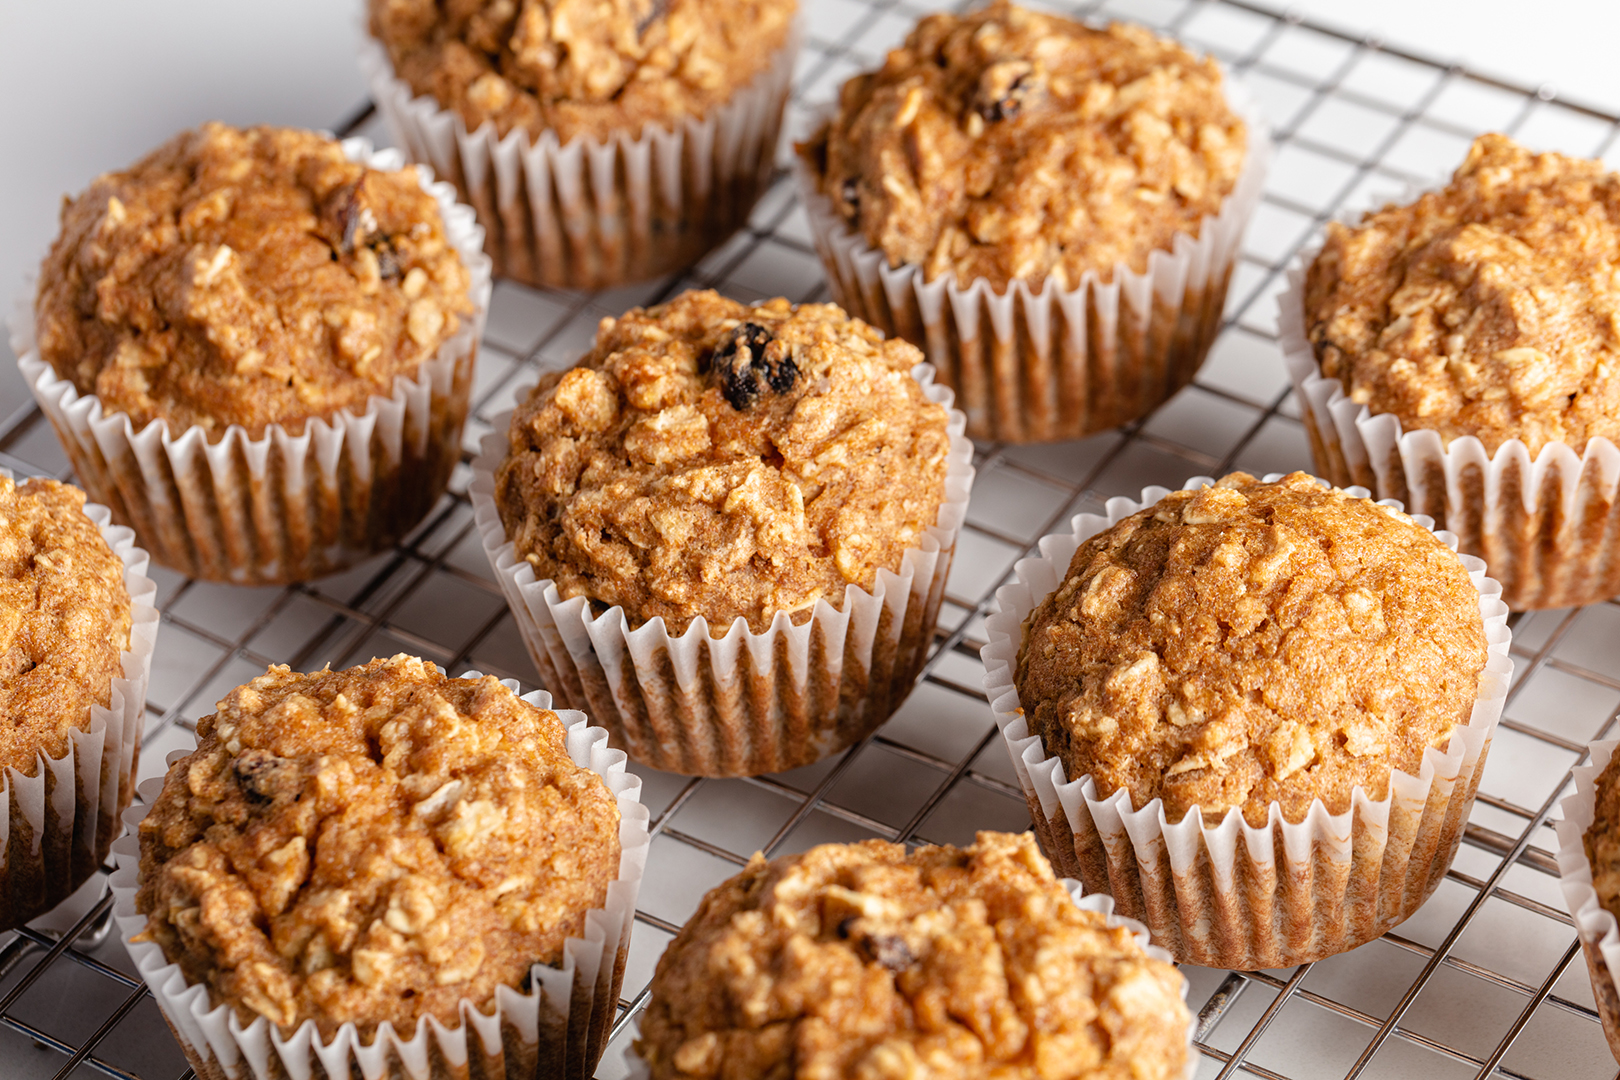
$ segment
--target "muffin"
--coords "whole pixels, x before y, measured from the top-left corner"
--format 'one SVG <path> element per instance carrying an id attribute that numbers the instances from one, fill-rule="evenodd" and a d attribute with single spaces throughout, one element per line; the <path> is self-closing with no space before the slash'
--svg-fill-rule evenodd
<path id="1" fill-rule="evenodd" d="M 369 0 L 370 39 L 362 48 L 362 67 L 398 145 L 455 181 L 487 230 L 487 248 L 500 274 L 531 284 L 567 288 L 599 288 L 658 276 L 691 263 L 742 225 L 775 168 L 775 147 L 797 47 L 796 0 L 547 0 L 519 5 L 503 0 L 444 5 L 425 0 Z"/>
<path id="2" fill-rule="evenodd" d="M 1581 942 L 1602 1026 L 1612 1053 L 1620 1060 L 1620 994 L 1616 988 L 1615 972 L 1620 970 L 1620 867 L 1620 767 L 1612 757 L 1620 741 L 1610 739 L 1590 745 L 1590 765 L 1574 768 L 1575 791 L 1562 802 L 1562 819 L 1554 823 L 1560 842 L 1557 859 L 1561 886 Z"/>
<path id="3" fill-rule="evenodd" d="M 133 894 L 123 898 L 132 952 L 200 1075 L 220 1074 L 218 1027 L 245 1052 L 270 1038 L 312 1040 L 338 1056 L 403 1046 L 425 1055 L 431 1027 L 448 1060 L 451 1041 L 482 1046 L 488 1076 L 586 1075 L 602 1042 L 591 1038 L 593 1008 L 612 1015 L 629 912 L 609 890 L 627 877 L 621 825 L 632 824 L 620 758 L 617 779 L 579 763 L 568 746 L 584 718 L 567 719 L 518 697 L 493 677 L 448 679 L 423 660 L 398 656 L 343 671 L 298 674 L 281 665 L 233 691 L 198 726 L 197 750 L 174 761 L 139 829 L 139 864 Z M 605 919 L 612 905 L 613 934 L 595 942 L 598 966 L 558 999 L 540 977 L 544 968 L 577 968 L 589 921 Z M 475 1013 L 489 1018 L 474 1041 L 465 1032 Z M 206 1029 L 205 1041 L 185 1037 L 189 1024 Z M 197 1006 L 178 1000 L 196 990 Z"/>
<path id="4" fill-rule="evenodd" d="M 0 716 L 0 767 L 5 768 L 4 861 L 0 868 L 0 929 L 16 928 L 65 900 L 99 869 L 120 829 L 118 816 L 130 802 L 157 618 L 151 602 L 155 589 L 144 573 L 147 556 L 133 545 L 128 530 L 109 527 L 105 509 L 86 506 L 82 490 L 45 478 L 18 483 L 0 474 Z"/>
<path id="5" fill-rule="evenodd" d="M 588 710 L 633 758 L 662 769 L 700 775 L 753 775 L 807 764 L 856 742 L 883 722 L 908 692 L 926 655 L 972 476 L 971 451 L 947 392 L 931 386 L 916 348 L 882 336 L 832 305 L 742 304 L 709 292 L 688 292 L 661 306 L 602 321 L 592 350 L 571 370 L 545 375 L 512 415 L 508 433 L 487 438 L 470 491 L 485 545 L 543 679 L 564 702 Z"/>
<path id="6" fill-rule="evenodd" d="M 1264 128 L 1233 109 L 1219 66 L 1141 28 L 1117 23 L 1101 30 L 999 0 L 966 15 L 926 16 L 879 70 L 850 78 L 825 124 L 800 149 L 803 187 L 817 242 L 837 299 L 855 315 L 918 344 L 961 399 L 973 437 L 1022 442 L 1075 438 L 1140 418 L 1192 379 L 1217 331 L 1241 231 L 1259 195 L 1269 149 Z"/>
<path id="7" fill-rule="evenodd" d="M 1439 883 L 1455 853 L 1511 673 L 1505 611 L 1474 561 L 1461 558 L 1423 522 L 1297 473 L 1262 483 L 1240 472 L 1213 484 L 1200 478 L 1182 491 L 1074 519 L 1072 534 L 1043 540 L 1045 558 L 1019 572 L 1023 585 L 1001 589 L 986 649 L 987 687 L 1043 836 L 1062 870 L 1113 896 L 1123 914 L 1147 921 L 1155 939 L 1180 960 L 1243 970 L 1291 966 L 1353 948 L 1406 919 Z"/>
<path id="8" fill-rule="evenodd" d="M 653 1080 L 684 1078 L 882 1076 L 955 1075 L 970 1061 L 973 1074 L 1016 1080 L 1055 1076 L 1176 1080 L 1191 1075 L 1190 1026 L 1183 979 L 1161 951 L 1136 938 L 1138 926 L 1077 905 L 1028 834 L 980 832 L 971 848 L 923 847 L 908 855 L 903 846 L 879 841 L 821 847 L 768 862 L 758 854 L 743 872 L 711 891 L 660 959 L 635 1049 Z"/>
<path id="9" fill-rule="evenodd" d="M 285 582 L 319 576 L 392 544 L 414 526 L 442 493 L 457 457 L 476 345 L 488 297 L 488 266 L 466 213 L 457 214 L 449 188 L 366 148 L 302 130 L 209 125 L 181 134 L 127 170 L 106 174 L 63 206 L 61 232 L 41 267 L 31 327 L 18 327 L 22 369 L 89 490 L 166 565 L 191 576 L 248 583 Z"/>
<path id="10" fill-rule="evenodd" d="M 1620 436 L 1620 285 L 1620 179 L 1599 161 L 1532 153 L 1502 135 L 1484 135 L 1445 187 L 1367 214 L 1356 223 L 1330 222 L 1320 250 L 1281 300 L 1283 341 L 1293 382 L 1310 407 L 1304 411 L 1318 468 L 1334 482 L 1363 484 L 1381 497 L 1396 497 L 1459 535 L 1463 551 L 1483 558 L 1515 610 L 1580 605 L 1620 594 L 1620 566 L 1610 534 L 1620 513 L 1610 461 Z"/>

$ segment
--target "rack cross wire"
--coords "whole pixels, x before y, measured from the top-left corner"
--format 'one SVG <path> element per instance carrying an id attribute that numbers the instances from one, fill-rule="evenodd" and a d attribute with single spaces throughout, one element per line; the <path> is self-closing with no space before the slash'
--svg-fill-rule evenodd
<path id="1" fill-rule="evenodd" d="M 879 733 L 836 758 L 786 774 L 742 780 L 689 779 L 643 770 L 654 839 L 618 1020 L 599 1077 L 617 1078 L 657 957 L 708 888 L 735 872 L 755 850 L 778 855 L 829 841 L 970 842 L 977 828 L 1026 829 L 1027 810 L 980 689 L 983 616 L 996 588 L 1039 537 L 1111 497 L 1239 468 L 1258 473 L 1310 467 L 1309 451 L 1275 346 L 1274 300 L 1289 261 L 1332 215 L 1454 168 L 1475 133 L 1500 129 L 1535 147 L 1620 161 L 1620 115 L 1604 110 L 1239 0 L 1096 0 L 1049 6 L 1088 18 L 1137 20 L 1217 56 L 1260 100 L 1279 151 L 1230 289 L 1227 325 L 1196 382 L 1143 423 L 1074 443 L 1027 447 L 980 444 L 976 491 L 956 558 L 933 653 L 915 693 Z M 1620 700 L 1620 604 L 1514 617 L 1516 679 L 1459 856 L 1437 893 L 1412 920 L 1355 952 L 1291 970 L 1239 974 L 1184 966 L 1199 1017 L 1200 1078 L 1616 1077 L 1558 887 L 1549 819 L 1589 741 L 1613 733 Z M 458 673 L 471 668 L 538 683 L 473 531 L 463 464 L 447 497 L 401 547 L 337 577 L 287 588 L 247 589 L 193 582 L 157 569 L 163 618 L 141 755 L 142 779 L 162 774 L 167 753 L 192 745 L 195 720 L 229 689 L 279 661 L 303 669 L 408 651 Z M 192 1075 L 108 925 L 109 899 L 92 884 L 68 910 L 0 938 L 0 1075 L 10 1078 L 116 1077 L 125 1080 L 189 1080 Z M 539 371 L 569 364 L 586 348 L 599 318 L 704 285 L 741 299 L 821 300 L 829 295 L 789 178 L 782 170 L 743 231 L 681 276 L 594 294 L 498 286 L 476 377 L 468 449 Z M 801 135 L 810 109 L 855 71 L 876 65 L 928 6 L 908 0 L 805 0 L 810 37 L 799 60 L 788 130 Z M 69 477 L 69 465 L 6 355 L 0 357 L 0 463 L 19 474 Z M 368 104 L 336 126 L 387 141 Z"/>

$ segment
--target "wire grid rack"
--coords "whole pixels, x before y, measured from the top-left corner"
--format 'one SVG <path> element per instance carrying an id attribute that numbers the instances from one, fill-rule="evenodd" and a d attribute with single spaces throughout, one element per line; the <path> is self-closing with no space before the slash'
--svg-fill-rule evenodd
<path id="1" fill-rule="evenodd" d="M 658 955 L 707 889 L 735 872 L 756 849 L 779 855 L 829 841 L 970 842 L 977 828 L 1026 829 L 1028 813 L 980 692 L 983 615 L 996 587 L 1037 538 L 1111 496 L 1239 468 L 1258 473 L 1310 466 L 1309 452 L 1275 344 L 1274 300 L 1286 264 L 1329 216 L 1410 182 L 1426 182 L 1454 167 L 1477 131 L 1503 130 L 1534 146 L 1615 160 L 1620 116 L 1235 0 L 1109 0 L 1054 6 L 1083 16 L 1141 21 L 1220 57 L 1260 100 L 1275 130 L 1278 156 L 1231 287 L 1228 325 L 1196 382 L 1142 424 L 1077 442 L 1035 447 L 979 446 L 977 483 L 930 662 L 918 688 L 884 729 L 840 757 L 789 773 L 746 780 L 691 779 L 642 770 L 655 835 L 615 1034 L 598 1076 L 616 1079 Z M 1615 1077 L 1557 881 L 1549 819 L 1589 741 L 1612 733 L 1620 705 L 1620 604 L 1514 618 L 1516 680 L 1460 854 L 1435 897 L 1399 930 L 1350 953 L 1296 969 L 1239 974 L 1184 966 L 1199 1019 L 1200 1077 Z M 141 778 L 162 774 L 167 753 L 192 746 L 194 721 L 228 690 L 278 661 L 302 670 L 406 651 L 431 658 L 455 674 L 471 668 L 538 683 L 473 532 L 464 465 L 443 502 L 401 547 L 337 577 L 284 589 L 245 589 L 194 582 L 157 569 L 163 615 L 141 755 Z M 32 928 L 0 936 L 0 1077 L 191 1078 L 191 1074 L 109 927 L 102 883 L 97 882 Z M 790 182 L 783 173 L 756 209 L 749 228 L 681 276 L 595 295 L 498 285 L 476 381 L 469 450 L 538 370 L 570 364 L 586 347 L 599 318 L 703 284 L 740 298 L 824 299 L 828 293 Z M 925 9 L 910 0 L 806 0 L 810 37 L 798 64 L 790 132 L 851 73 L 876 64 Z M 10 363 L 0 363 L 0 462 L 20 474 L 71 475 L 66 460 Z M 368 105 L 337 127 L 387 141 Z"/>

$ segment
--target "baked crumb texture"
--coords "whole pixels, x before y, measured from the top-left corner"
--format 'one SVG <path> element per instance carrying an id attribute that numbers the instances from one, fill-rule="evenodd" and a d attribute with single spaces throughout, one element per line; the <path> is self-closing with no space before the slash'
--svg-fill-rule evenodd
<path id="1" fill-rule="evenodd" d="M 821 188 L 847 223 L 896 265 L 917 264 L 928 281 L 951 275 L 962 287 L 980 278 L 1000 293 L 1013 281 L 1075 289 L 1088 273 L 1108 278 L 1119 267 L 1142 273 L 1152 251 L 1168 251 L 1177 233 L 1197 234 L 1201 220 L 1219 211 L 1243 167 L 1246 126 L 1226 103 L 1218 65 L 1140 27 L 1117 22 L 1102 30 L 998 0 L 965 15 L 937 14 L 925 17 L 876 72 L 854 76 L 842 88 L 836 115 L 805 149 L 818 170 Z"/>
<path id="2" fill-rule="evenodd" d="M 0 767 L 4 767 L 4 859 L 0 866 L 0 928 L 16 927 L 64 900 L 98 870 L 118 829 L 118 815 L 129 802 L 156 617 L 145 594 L 140 628 L 122 559 L 86 512 L 83 491 L 51 479 L 31 479 L 20 484 L 0 475 L 0 716 Z M 129 579 L 150 586 L 138 572 Z"/>
<path id="3" fill-rule="evenodd" d="M 1215 335 L 1242 228 L 1259 197 L 1270 142 L 1229 107 L 1219 66 L 1138 27 L 1116 24 L 1102 30 L 998 1 L 965 15 L 927 16 L 879 70 L 849 79 L 832 118 L 800 149 L 804 193 L 818 245 L 836 296 L 851 312 L 926 349 L 944 381 L 959 393 L 972 436 L 1020 442 L 1075 438 L 1143 416 L 1193 377 Z"/>
<path id="4" fill-rule="evenodd" d="M 98 396 L 106 413 L 125 412 L 137 431 L 162 418 L 175 436 L 196 427 L 213 443 L 234 423 L 256 439 L 273 423 L 299 434 L 307 420 L 347 409 L 360 414 L 371 396 L 389 394 L 395 375 L 410 375 L 449 339 L 473 310 L 467 272 L 449 241 L 434 198 L 419 185 L 414 168 L 385 173 L 348 159 L 339 143 L 311 131 L 262 127 L 243 130 L 212 123 L 176 137 L 128 170 L 105 174 L 63 207 L 61 232 L 42 268 L 36 303 L 36 342 L 41 357 L 81 393 Z"/>
<path id="5" fill-rule="evenodd" d="M 414 167 L 388 171 L 395 157 L 300 130 L 209 125 L 177 137 L 129 169 L 102 176 L 63 209 L 61 232 L 42 268 L 33 328 L 19 334 L 21 366 L 93 498 L 130 526 L 157 561 L 190 576 L 248 584 L 306 580 L 341 568 L 403 537 L 443 492 L 456 459 L 476 346 L 489 296 L 489 263 L 478 251 L 478 230 L 447 184 L 425 186 Z"/>
<path id="6" fill-rule="evenodd" d="M 774 171 L 776 145 L 797 48 L 794 0 L 501 0 L 444 5 L 427 0 L 369 0 L 371 41 L 361 57 L 376 100 L 416 159 L 438 163 L 479 213 L 499 273 L 528 283 L 568 288 L 597 288 L 655 277 L 688 265 L 741 226 Z"/>
<path id="7" fill-rule="evenodd" d="M 1330 223 L 1322 251 L 1281 301 L 1280 330 L 1290 376 L 1306 408 L 1304 416 L 1318 470 L 1337 484 L 1356 484 L 1432 517 L 1459 537 L 1460 551 L 1483 558 L 1515 610 L 1580 606 L 1620 594 L 1620 560 L 1614 554 L 1620 471 L 1620 380 L 1614 373 L 1619 353 L 1620 181 L 1599 162 L 1530 152 L 1501 135 L 1479 137 L 1449 184 L 1410 203 L 1367 213 L 1359 224 Z"/>
<path id="8" fill-rule="evenodd" d="M 569 704 L 591 713 L 635 759 L 676 771 L 718 776 L 771 771 L 819 759 L 875 728 L 904 697 L 923 658 L 971 479 L 970 447 L 949 415 L 949 396 L 913 376 L 920 354 L 906 342 L 887 340 L 831 305 L 741 304 L 709 292 L 691 292 L 658 307 L 603 321 L 594 349 L 572 370 L 546 375 L 513 415 L 505 447 L 488 443 L 477 467 L 493 475 L 473 489 L 487 548 L 519 615 L 556 626 L 526 635 L 548 684 Z"/>
<path id="9" fill-rule="evenodd" d="M 604 143 L 620 132 L 638 136 L 647 123 L 670 129 L 683 117 L 702 117 L 760 74 L 789 35 L 797 5 L 793 0 L 501 0 L 445 5 L 429 0 L 369 0 L 370 31 L 386 47 L 396 72 L 417 94 L 428 96 L 459 115 L 468 132 L 490 122 L 499 137 L 522 130 L 533 140 L 550 131 L 564 144 L 580 135 Z"/>
<path id="10" fill-rule="evenodd" d="M 1575 769 L 1575 793 L 1562 801 L 1563 820 L 1555 823 L 1560 843 L 1558 858 L 1562 889 L 1581 942 L 1602 1027 L 1612 1052 L 1620 1059 L 1620 992 L 1616 983 L 1616 920 L 1620 918 L 1620 803 L 1620 760 L 1613 756 L 1614 746 L 1600 742 L 1591 746 L 1592 765 Z"/>
<path id="11" fill-rule="evenodd" d="M 229 1006 L 244 1027 L 262 1017 L 287 1036 L 308 1020 L 327 1042 L 347 1023 L 368 1043 L 385 1021 L 405 1040 L 423 1018 L 458 1027 L 464 1002 L 488 1014 L 500 986 L 524 990 L 533 965 L 560 965 L 565 938 L 581 935 L 588 910 L 601 907 L 620 866 L 619 809 L 602 776 L 571 761 L 559 717 L 522 701 L 492 677 L 448 680 L 423 660 L 401 656 L 342 671 L 299 675 L 280 665 L 232 692 L 198 726 L 199 748 L 170 767 L 161 794 L 141 824 L 138 910 L 148 918 L 144 934 L 191 983 L 207 986 L 210 1004 Z"/>
<path id="12" fill-rule="evenodd" d="M 1524 443 L 1532 458 L 1551 442 L 1562 442 L 1579 454 L 1590 437 L 1620 438 L 1620 179 L 1600 161 L 1532 153 L 1503 135 L 1479 136 L 1448 185 L 1405 206 L 1391 205 L 1366 215 L 1358 225 L 1329 223 L 1324 246 L 1306 274 L 1306 329 L 1326 377 L 1340 380 L 1352 401 L 1399 419 L 1404 430 L 1434 430 L 1447 442 L 1469 435 L 1481 440 L 1488 455 L 1513 438 Z"/>
<path id="13" fill-rule="evenodd" d="M 1182 976 L 1168 963 L 1147 955 L 1125 927 L 1109 928 L 1103 914 L 1078 908 L 1028 834 L 980 833 L 971 848 L 923 847 L 913 852 L 882 841 L 822 846 L 768 863 L 759 855 L 742 873 L 710 892 L 660 960 L 636 1048 L 655 1080 L 930 1076 L 1011 1080 L 1069 1078 L 1178 1080 L 1186 1074 L 1188 1023 Z"/>
<path id="14" fill-rule="evenodd" d="M 1409 917 L 1441 881 L 1456 849 L 1511 675 L 1507 613 L 1477 561 L 1461 559 L 1427 529 L 1398 511 L 1295 474 L 1264 483 L 1236 473 L 1215 484 L 1115 506 L 1107 519 L 1082 514 L 1071 533 L 1049 536 L 987 623 L 986 688 L 1025 785 L 1037 829 L 1061 871 L 1113 896 L 1125 916 L 1141 919 L 1179 961 L 1245 970 L 1301 963 L 1353 948 Z"/>
<path id="15" fill-rule="evenodd" d="M 1017 688 L 1031 728 L 1071 777 L 1092 776 L 1102 798 L 1124 788 L 1137 808 L 1159 798 L 1172 824 L 1196 806 L 1210 822 L 1237 807 L 1251 826 L 1264 826 L 1275 802 L 1287 821 L 1300 822 L 1317 798 L 1335 815 L 1347 811 L 1357 786 L 1374 800 L 1385 798 L 1392 769 L 1417 774 L 1426 749 L 1443 744 L 1472 715 L 1487 651 L 1478 593 L 1460 559 L 1430 531 L 1394 511 L 1295 474 L 1270 485 L 1236 473 L 1209 488 L 1175 493 L 1086 541 L 1075 554 L 1064 581 L 1033 612 L 1019 664 Z"/>

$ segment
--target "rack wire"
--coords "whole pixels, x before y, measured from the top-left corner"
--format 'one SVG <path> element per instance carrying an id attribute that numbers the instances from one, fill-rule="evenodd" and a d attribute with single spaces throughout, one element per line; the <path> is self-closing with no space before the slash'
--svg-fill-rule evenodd
<path id="1" fill-rule="evenodd" d="M 983 616 L 996 588 L 1038 537 L 1111 496 L 1239 468 L 1261 473 L 1311 465 L 1275 342 L 1274 300 L 1289 260 L 1331 215 L 1410 182 L 1428 182 L 1457 164 L 1475 133 L 1501 129 L 1534 146 L 1615 160 L 1620 115 L 1522 86 L 1240 0 L 1094 0 L 1047 5 L 1084 17 L 1138 20 L 1218 56 L 1261 102 L 1273 127 L 1279 153 L 1232 284 L 1226 328 L 1196 382 L 1145 422 L 1087 440 L 1041 447 L 978 446 L 979 480 L 956 558 L 934 650 L 917 690 L 884 729 L 837 758 L 785 774 L 742 780 L 687 779 L 641 769 L 655 836 L 618 1020 L 599 1077 L 618 1078 L 657 957 L 706 890 L 736 871 L 755 850 L 778 855 L 836 839 L 969 843 L 977 828 L 1026 829 L 1028 813 L 980 692 Z M 1294 969 L 1240 974 L 1184 966 L 1199 1019 L 1200 1077 L 1616 1077 L 1557 884 L 1549 820 L 1589 742 L 1614 732 L 1620 699 L 1620 604 L 1514 618 L 1516 677 L 1460 854 L 1434 898 L 1398 930 L 1351 953 Z M 160 775 L 167 752 L 192 745 L 194 721 L 229 689 L 278 661 L 303 669 L 413 651 L 458 674 L 469 667 L 538 684 L 473 532 L 463 465 L 444 501 L 400 548 L 332 579 L 285 588 L 245 589 L 194 582 L 157 569 L 163 618 L 143 741 L 141 778 Z M 98 881 L 36 927 L 0 935 L 0 1075 L 10 1078 L 111 1076 L 123 1080 L 189 1080 L 191 1074 L 108 925 L 109 900 Z M 828 292 L 789 178 L 782 172 L 740 234 L 685 273 L 637 287 L 590 294 L 498 285 L 475 383 L 469 450 L 539 370 L 570 364 L 586 347 L 598 318 L 702 284 L 742 299 L 824 300 Z M 929 6 L 910 0 L 805 0 L 810 36 L 798 64 L 788 129 L 802 135 L 808 109 L 856 71 L 876 64 Z M 0 463 L 20 474 L 71 476 L 66 460 L 11 364 L 0 361 Z M 336 127 L 387 141 L 368 104 Z"/>

